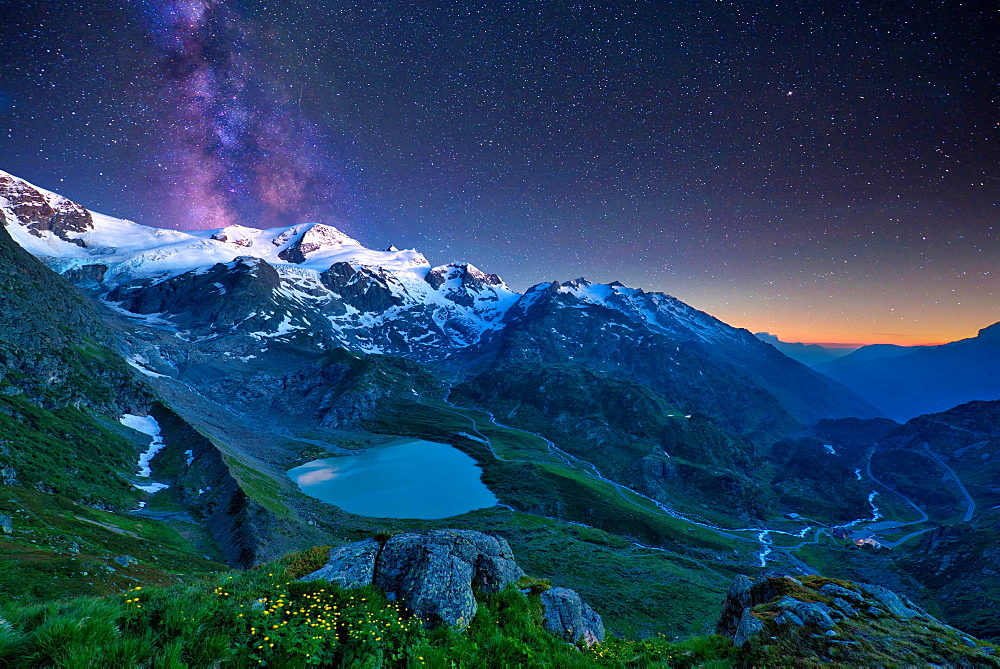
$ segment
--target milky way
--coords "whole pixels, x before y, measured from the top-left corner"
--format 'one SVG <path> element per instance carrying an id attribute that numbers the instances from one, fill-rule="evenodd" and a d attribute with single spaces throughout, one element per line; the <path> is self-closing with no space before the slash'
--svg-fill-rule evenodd
<path id="1" fill-rule="evenodd" d="M 165 190 L 171 194 L 176 226 L 185 229 L 216 228 L 238 223 L 259 227 L 284 225 L 304 219 L 335 219 L 338 190 L 333 161 L 318 149 L 320 133 L 303 119 L 296 104 L 277 83 L 263 78 L 254 31 L 228 3 L 210 0 L 177 0 L 143 4 L 154 41 L 162 54 L 156 65 L 162 76 L 162 108 L 167 131 L 160 135 Z"/>

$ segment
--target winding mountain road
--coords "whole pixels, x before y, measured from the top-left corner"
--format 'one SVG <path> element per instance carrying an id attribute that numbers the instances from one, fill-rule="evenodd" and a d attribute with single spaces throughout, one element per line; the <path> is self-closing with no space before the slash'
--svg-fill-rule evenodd
<path id="1" fill-rule="evenodd" d="M 756 543 L 761 547 L 757 556 L 761 567 L 766 566 L 766 556 L 772 552 L 773 544 L 769 535 L 776 534 L 802 538 L 814 527 L 808 526 L 796 533 L 767 528 L 722 528 L 705 521 L 691 518 L 640 492 L 604 476 L 595 464 L 567 453 L 543 436 L 530 431 L 500 424 L 491 412 L 481 409 L 471 409 L 455 405 L 446 398 L 442 401 L 451 409 L 425 402 L 418 394 L 416 402 L 462 417 L 470 422 L 473 439 L 485 445 L 497 460 L 507 462 L 530 462 L 528 460 L 505 458 L 498 453 L 491 441 L 479 428 L 476 419 L 460 410 L 481 412 L 488 416 L 491 424 L 496 428 L 525 434 L 545 442 L 548 452 L 568 466 L 591 478 L 611 485 L 625 501 L 649 513 L 666 516 L 713 532 L 728 539 Z M 646 549 L 667 553 L 697 562 L 685 556 L 651 546 L 641 546 Z M 628 493 L 656 507 L 640 504 L 636 499 L 630 499 Z M 740 536 L 737 532 L 750 532 L 754 537 Z"/>
<path id="2" fill-rule="evenodd" d="M 945 468 L 957 485 L 967 502 L 967 509 L 963 521 L 968 522 L 972 519 L 976 506 L 974 501 L 957 475 L 951 467 L 941 458 L 930 450 L 928 442 L 923 442 L 923 450 L 933 459 L 944 468 Z"/>
<path id="3" fill-rule="evenodd" d="M 824 535 L 828 535 L 828 528 L 807 526 L 796 532 L 756 527 L 734 528 L 722 528 L 705 521 L 689 517 L 640 492 L 604 476 L 595 464 L 565 452 L 544 436 L 530 431 L 500 424 L 492 413 L 486 410 L 461 407 L 454 404 L 445 397 L 442 401 L 449 409 L 438 403 L 430 404 L 417 394 L 418 403 L 462 417 L 470 423 L 470 432 L 462 435 L 484 445 L 495 459 L 504 462 L 531 462 L 532 460 L 505 457 L 499 454 L 489 437 L 480 430 L 478 421 L 467 412 L 479 412 L 487 416 L 491 425 L 499 429 L 521 433 L 535 438 L 544 443 L 549 454 L 556 460 L 591 478 L 611 485 L 625 501 L 649 513 L 667 516 L 713 532 L 728 539 L 755 543 L 759 545 L 758 566 L 765 567 L 770 554 L 776 551 L 791 553 L 807 545 L 818 544 Z M 879 520 L 880 514 L 873 502 L 873 518 L 851 521 L 847 526 L 862 524 L 873 532 L 922 524 L 930 520 L 928 513 L 909 497 L 879 480 L 871 473 L 871 454 L 865 468 L 869 479 L 902 499 L 921 515 L 917 520 L 903 521 Z M 928 454 L 946 469 L 958 485 L 968 502 L 965 520 L 970 520 L 976 506 L 956 474 L 945 462 L 927 449 Z M 711 568 L 697 560 L 665 549 L 634 543 L 635 547 L 667 554 L 693 562 L 716 574 Z M 884 546 L 895 547 L 930 530 L 930 526 L 910 533 L 894 541 L 882 540 Z M 807 540 L 787 546 L 774 545 L 773 534 L 799 538 Z M 554 518 L 559 521 L 589 527 L 583 523 Z M 751 538 L 737 533 L 752 533 Z M 811 531 L 813 538 L 807 539 Z"/>

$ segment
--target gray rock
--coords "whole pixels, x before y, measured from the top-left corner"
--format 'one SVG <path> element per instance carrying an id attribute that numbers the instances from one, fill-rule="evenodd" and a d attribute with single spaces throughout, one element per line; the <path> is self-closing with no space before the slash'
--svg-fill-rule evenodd
<path id="1" fill-rule="evenodd" d="M 138 562 L 137 558 L 127 555 L 123 555 L 119 556 L 114 556 L 113 561 L 123 567 L 127 567 L 130 565 Z"/>
<path id="2" fill-rule="evenodd" d="M 0 515 L 0 530 L 7 534 L 12 534 L 14 530 L 13 521 L 9 516 L 5 515 Z"/>
<path id="3" fill-rule="evenodd" d="M 601 617 L 586 604 L 575 591 L 562 587 L 555 587 L 541 594 L 544 614 L 545 627 L 555 635 L 574 643 L 582 641 L 588 646 L 603 641 L 605 637 L 605 631 Z"/>
<path id="4" fill-rule="evenodd" d="M 804 626 L 803 620 L 791 611 L 785 610 L 774 619 L 777 623 L 798 627 Z"/>
<path id="5" fill-rule="evenodd" d="M 723 609 L 716 627 L 717 634 L 732 638 L 741 622 L 745 609 L 750 606 L 752 581 L 746 576 L 741 574 L 736 576 L 730 585 L 723 605 Z"/>
<path id="6" fill-rule="evenodd" d="M 858 587 L 892 614 L 905 619 L 913 617 L 929 617 L 920 608 L 914 605 L 908 600 L 881 586 L 871 584 L 857 583 Z"/>
<path id="7" fill-rule="evenodd" d="M 852 604 L 844 599 L 838 597 L 833 599 L 834 605 L 841 611 L 848 616 L 858 616 L 858 611 L 853 606 Z"/>
<path id="8" fill-rule="evenodd" d="M 829 606 L 825 604 L 817 602 L 803 602 L 788 596 L 785 596 L 776 604 L 787 612 L 791 612 L 800 619 L 803 623 L 813 625 L 825 630 L 833 629 L 835 624 L 831 616 L 831 610 Z"/>
<path id="9" fill-rule="evenodd" d="M 430 625 L 447 625 L 465 629 L 478 610 L 475 594 L 477 590 L 487 594 L 498 592 L 525 575 L 516 563 L 508 543 L 501 538 L 470 530 L 434 530 L 424 534 L 405 533 L 393 536 L 382 545 L 373 540 L 360 541 L 331 550 L 327 564 L 299 581 L 327 580 L 346 588 L 355 588 L 371 584 L 380 589 L 390 600 L 399 601 Z M 543 594 L 546 627 L 568 640 L 589 643 L 603 640 L 605 634 L 601 617 L 582 601 L 577 593 L 564 588 L 554 588 Z"/>
<path id="10" fill-rule="evenodd" d="M 736 627 L 733 638 L 734 646 L 741 647 L 753 636 L 763 631 L 764 627 L 763 623 L 755 616 L 751 612 L 749 608 L 744 609 Z"/>
<path id="11" fill-rule="evenodd" d="M 103 264 L 90 264 L 76 268 L 72 268 L 62 273 L 71 283 L 80 284 L 91 286 L 101 283 L 109 267 Z"/>
<path id="12" fill-rule="evenodd" d="M 373 540 L 366 540 L 350 544 L 330 550 L 328 562 L 322 568 L 299 579 L 301 581 L 325 580 L 335 584 L 345 589 L 351 589 L 371 585 L 373 581 L 376 559 L 381 548 L 380 544 Z"/>
<path id="13" fill-rule="evenodd" d="M 855 603 L 862 603 L 864 599 L 863 595 L 855 591 L 850 590 L 833 583 L 827 583 L 821 587 L 819 591 L 824 594 L 831 597 L 839 597 L 843 599 L 849 600 Z"/>
<path id="14" fill-rule="evenodd" d="M 466 628 L 478 609 L 473 590 L 474 586 L 489 594 L 500 590 L 522 577 L 524 573 L 513 559 L 512 551 L 505 540 L 471 530 L 434 530 L 425 535 L 401 534 L 392 537 L 385 545 L 376 563 L 374 584 L 391 598 L 397 598 L 431 625 L 442 624 Z"/>

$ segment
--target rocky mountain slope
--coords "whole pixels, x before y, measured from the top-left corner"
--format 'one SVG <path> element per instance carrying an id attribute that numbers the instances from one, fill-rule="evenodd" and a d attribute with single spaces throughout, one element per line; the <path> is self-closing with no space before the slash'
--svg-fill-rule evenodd
<path id="1" fill-rule="evenodd" d="M 170 582 L 173 572 L 204 573 L 223 568 L 204 556 L 217 552 L 211 533 L 198 531 L 191 523 L 170 524 L 129 515 L 148 495 L 138 488 L 138 455 L 148 447 L 149 438 L 121 424 L 120 417 L 150 411 L 156 398 L 115 350 L 114 334 L 102 322 L 99 308 L 63 278 L 54 273 L 12 241 L 5 228 L 0 228 L 0 484 L 0 589 L 8 599 L 114 591 L 135 582 Z M 64 230 L 66 207 L 61 214 L 46 212 L 55 230 Z"/>
<path id="2" fill-rule="evenodd" d="M 741 651 L 740 660 L 744 666 L 772 666 L 779 663 L 802 665 L 865 666 L 925 665 L 942 666 L 1000 666 L 995 647 L 980 641 L 936 619 L 907 598 L 880 586 L 812 576 L 797 578 L 788 576 L 763 578 L 755 581 L 739 575 L 730 586 L 717 627 L 717 632 L 730 638 Z"/>
<path id="3" fill-rule="evenodd" d="M 922 509 L 945 522 L 921 535 L 901 565 L 928 591 L 933 592 L 942 612 L 958 626 L 986 637 L 1000 636 L 1000 626 L 989 611 L 992 599 L 1000 589 L 1000 574 L 993 568 L 1000 553 L 1000 428 L 1000 401 L 967 403 L 942 413 L 917 417 L 879 441 L 872 459 L 872 470 L 888 487 L 911 500 Z"/>

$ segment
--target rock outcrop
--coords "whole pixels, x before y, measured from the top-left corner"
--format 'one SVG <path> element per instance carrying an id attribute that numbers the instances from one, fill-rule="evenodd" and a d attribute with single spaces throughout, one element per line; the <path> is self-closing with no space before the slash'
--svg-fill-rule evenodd
<path id="1" fill-rule="evenodd" d="M 81 205 L 54 194 L 47 195 L 24 182 L 0 172 L 0 196 L 19 223 L 27 228 L 30 234 L 40 238 L 44 237 L 43 233 L 49 232 L 61 239 L 80 246 L 85 246 L 84 242 L 76 237 L 79 233 L 84 233 L 93 228 L 93 221 L 91 213 Z"/>
<path id="2" fill-rule="evenodd" d="M 410 534 L 396 535 L 386 542 L 376 564 L 374 584 L 392 599 L 398 599 L 431 624 L 443 624 L 465 628 L 478 610 L 473 588 L 479 588 L 486 594 L 498 592 L 525 574 L 514 561 L 511 549 L 505 540 L 470 530 L 439 530 L 424 535 Z"/>
<path id="3" fill-rule="evenodd" d="M 383 544 L 370 539 L 331 550 L 329 561 L 324 567 L 300 580 L 327 580 L 348 589 L 374 584 L 391 599 L 400 601 L 431 625 L 441 624 L 466 628 L 478 609 L 473 588 L 488 594 L 495 593 L 518 580 L 524 573 L 514 560 L 511 549 L 505 540 L 472 530 L 435 530 L 423 535 L 407 533 L 395 535 Z"/>
<path id="4" fill-rule="evenodd" d="M 554 587 L 542 593 L 541 598 L 544 609 L 545 627 L 553 634 L 573 643 L 583 642 L 588 646 L 602 641 L 606 638 L 602 618 L 588 606 L 575 591 L 562 587 Z"/>
<path id="5" fill-rule="evenodd" d="M 344 589 L 353 589 L 373 584 L 376 559 L 383 545 L 374 540 L 365 540 L 330 550 L 328 562 L 323 567 L 300 580 L 306 581 L 315 580 L 323 580 L 331 582 Z"/>
<path id="6" fill-rule="evenodd" d="M 382 591 L 392 600 L 399 601 L 430 625 L 446 625 L 466 629 L 478 609 L 475 593 L 493 594 L 518 581 L 525 573 L 516 563 L 509 545 L 504 539 L 476 531 L 447 529 L 431 531 L 425 534 L 404 533 L 393 536 L 383 544 L 370 539 L 331 549 L 327 565 L 299 580 L 305 581 L 326 580 L 345 589 L 373 585 Z M 595 612 L 572 590 L 556 587 L 542 594 L 546 628 L 568 641 L 591 643 L 604 639 L 604 628 L 600 615 Z"/>
<path id="7" fill-rule="evenodd" d="M 936 619 L 904 596 L 877 585 L 854 583 L 816 576 L 763 578 L 755 581 L 741 575 L 733 580 L 726 597 L 715 632 L 733 640 L 734 645 L 743 649 L 745 663 L 765 666 L 772 655 L 795 664 L 828 663 L 832 662 L 864 666 L 923 665 L 966 666 L 1000 666 L 1000 662 L 994 656 L 996 649 Z"/>

